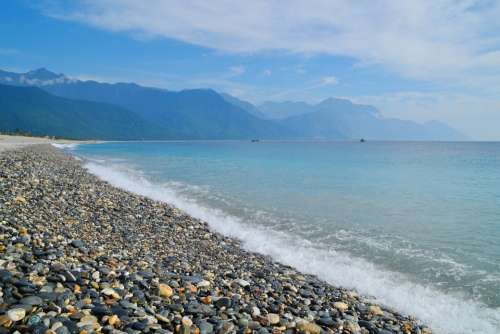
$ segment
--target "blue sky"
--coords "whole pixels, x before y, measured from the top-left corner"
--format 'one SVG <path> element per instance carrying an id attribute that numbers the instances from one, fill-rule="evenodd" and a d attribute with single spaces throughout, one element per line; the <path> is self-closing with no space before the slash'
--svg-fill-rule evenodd
<path id="1" fill-rule="evenodd" d="M 1 3 L 0 20 L 0 68 L 21 72 L 42 67 L 74 77 L 110 82 L 129 81 L 176 90 L 185 88 L 208 87 L 257 103 L 267 100 L 300 100 L 316 102 L 328 97 L 344 97 L 360 103 L 372 104 L 379 108 L 384 116 L 423 121 L 441 119 L 476 139 L 500 139 L 500 10 L 500 2 L 467 0 L 401 1 L 265 1 L 237 2 L 221 0 L 208 1 L 144 1 L 122 0 L 42 1 L 12 0 Z"/>

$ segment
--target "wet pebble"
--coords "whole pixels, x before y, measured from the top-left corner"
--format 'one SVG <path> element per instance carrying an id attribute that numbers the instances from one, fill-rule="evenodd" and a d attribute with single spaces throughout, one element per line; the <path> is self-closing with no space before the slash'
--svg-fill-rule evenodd
<path id="1" fill-rule="evenodd" d="M 191 217 L 174 207 L 117 189 L 89 174 L 77 160 L 47 145 L 41 145 L 0 153 L 0 332 L 58 334 L 81 333 L 139 333 L 144 332 L 166 334 L 281 334 L 306 333 L 310 334 L 335 333 L 385 334 L 392 333 L 430 334 L 430 330 L 411 318 L 363 300 L 357 293 L 328 284 L 314 276 L 302 274 L 290 267 L 274 262 L 268 257 L 246 251 L 240 247 L 240 242 L 209 230 L 207 224 Z"/>

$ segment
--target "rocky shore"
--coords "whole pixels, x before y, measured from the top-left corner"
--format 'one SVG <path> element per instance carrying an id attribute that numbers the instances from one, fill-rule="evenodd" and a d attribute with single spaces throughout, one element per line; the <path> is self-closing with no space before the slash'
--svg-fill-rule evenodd
<path id="1" fill-rule="evenodd" d="M 205 223 L 188 216 L 174 207 L 117 189 L 87 173 L 77 160 L 47 145 L 37 145 L 0 153 L 0 333 L 141 333 L 221 334 L 230 333 L 308 333 L 312 334 L 327 333 L 431 333 L 414 319 L 369 302 L 354 292 L 339 288 L 275 262 L 264 256 L 243 250 L 237 241 L 210 231 Z"/>

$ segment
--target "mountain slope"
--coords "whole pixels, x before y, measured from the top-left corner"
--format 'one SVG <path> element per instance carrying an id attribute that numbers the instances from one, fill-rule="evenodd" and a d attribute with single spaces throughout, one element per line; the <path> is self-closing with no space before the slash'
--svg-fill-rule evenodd
<path id="1" fill-rule="evenodd" d="M 444 124 L 436 121 L 421 124 L 411 121 L 385 118 L 381 116 L 377 109 L 372 106 L 355 104 L 348 100 L 329 98 L 316 105 L 306 105 L 300 114 L 279 120 L 280 123 L 294 131 L 304 138 L 331 139 L 357 139 L 362 138 L 374 140 L 466 140 L 465 136 Z M 284 107 L 290 103 L 283 103 Z M 296 114 L 300 110 L 294 110 Z"/>
<path id="2" fill-rule="evenodd" d="M 250 139 L 254 138 L 271 139 L 356 139 L 363 138 L 375 140 L 463 140 L 467 138 L 462 134 L 442 123 L 434 121 L 421 124 L 415 122 L 385 118 L 372 106 L 355 104 L 348 100 L 331 98 L 314 105 L 303 102 L 267 102 L 257 107 L 247 102 L 226 94 L 220 94 L 210 89 L 193 89 L 176 92 L 155 88 L 145 87 L 132 83 L 121 83 L 111 84 L 92 81 L 82 81 L 68 78 L 62 74 L 56 74 L 43 68 L 25 73 L 16 73 L 0 71 L 0 82 L 12 85 L 40 87 L 51 94 L 70 99 L 92 101 L 115 105 L 133 113 L 141 119 L 152 124 L 150 134 L 140 132 L 141 138 L 145 136 L 166 139 Z M 161 129 L 158 134 L 155 129 Z"/>
<path id="3" fill-rule="evenodd" d="M 18 129 L 40 136 L 55 136 L 74 139 L 104 139 L 108 140 L 155 139 L 162 137 L 162 130 L 150 124 L 135 114 L 122 108 L 108 104 L 85 101 L 71 100 L 54 96 L 36 87 L 19 87 L 0 84 L 0 131 L 14 131 Z"/>
<path id="4" fill-rule="evenodd" d="M 289 101 L 279 102 L 267 101 L 258 106 L 258 108 L 266 118 L 271 119 L 277 120 L 300 115 L 306 114 L 314 111 L 314 107 L 304 102 L 295 102 Z"/>
<path id="5" fill-rule="evenodd" d="M 229 103 L 213 90 L 207 89 L 196 89 L 174 92 L 131 84 L 108 84 L 89 81 L 83 82 L 79 81 L 71 84 L 58 84 L 42 87 L 46 90 L 58 96 L 110 103 L 115 104 L 135 112 L 151 122 L 162 125 L 167 128 L 172 137 L 180 139 L 219 139 L 282 138 L 291 137 L 292 133 L 287 129 L 273 122 L 255 117 L 239 107 Z"/>
<path id="6" fill-rule="evenodd" d="M 219 93 L 224 100 L 233 105 L 238 107 L 259 118 L 263 119 L 267 119 L 266 115 L 255 106 L 252 104 L 246 101 L 237 98 L 233 96 L 226 93 Z"/>
<path id="7" fill-rule="evenodd" d="M 50 85 L 58 83 L 70 83 L 75 81 L 68 78 L 62 74 L 57 74 L 50 71 L 44 68 L 40 68 L 35 70 L 24 73 L 17 73 L 0 70 L 0 84 L 12 85 L 17 86 L 41 86 Z"/>
<path id="8" fill-rule="evenodd" d="M 293 133 L 280 125 L 268 120 L 264 120 L 253 115 L 241 108 L 226 101 L 221 95 L 210 89 L 196 89 L 177 92 L 154 88 L 140 86 L 132 83 L 122 83 L 112 84 L 68 79 L 62 74 L 47 75 L 50 71 L 40 69 L 23 74 L 18 74 L 6 72 L 0 73 L 0 81 L 7 76 L 11 78 L 10 83 L 21 85 L 35 85 L 54 95 L 71 99 L 85 100 L 113 104 L 132 111 L 149 122 L 159 125 L 165 130 L 166 137 L 170 139 L 249 139 L 254 138 L 277 139 L 293 137 Z"/>

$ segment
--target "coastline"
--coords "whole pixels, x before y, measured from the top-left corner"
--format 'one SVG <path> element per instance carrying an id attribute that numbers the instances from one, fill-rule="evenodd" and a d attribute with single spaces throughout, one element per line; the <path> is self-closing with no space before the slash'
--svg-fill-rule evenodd
<path id="1" fill-rule="evenodd" d="M 47 145 L 36 145 L 0 153 L 0 218 L 4 249 L 2 267 L 3 299 L 8 305 L 1 321 L 9 328 L 50 328 L 59 323 L 54 331 L 62 327 L 84 329 L 88 332 L 101 328 L 103 332 L 136 331 L 199 333 L 252 333 L 307 332 L 313 334 L 322 332 L 341 333 L 431 333 L 426 327 L 418 324 L 416 320 L 379 305 L 375 305 L 351 291 L 333 286 L 313 276 L 303 274 L 290 267 L 274 262 L 268 257 L 241 249 L 238 241 L 210 231 L 206 224 L 171 206 L 115 188 L 87 172 L 76 159 Z M 12 324 L 12 309 L 24 310 L 24 316 Z M 62 305 L 55 308 L 49 304 L 63 295 Z M 5 285 L 15 285 L 16 294 L 6 293 Z M 34 314 L 41 314 L 40 321 L 31 324 Z M 31 262 L 23 260 L 26 254 L 30 255 Z M 22 302 L 26 298 L 30 299 L 30 305 Z M 41 300 L 27 296 L 37 295 Z"/>
<path id="2" fill-rule="evenodd" d="M 11 135 L 4 135 L 0 134 L 0 152 L 8 150 L 16 149 L 31 145 L 44 144 L 63 144 L 61 145 L 84 143 L 94 143 L 98 141 L 80 141 L 64 139 L 53 139 L 41 137 L 31 137 Z"/>

